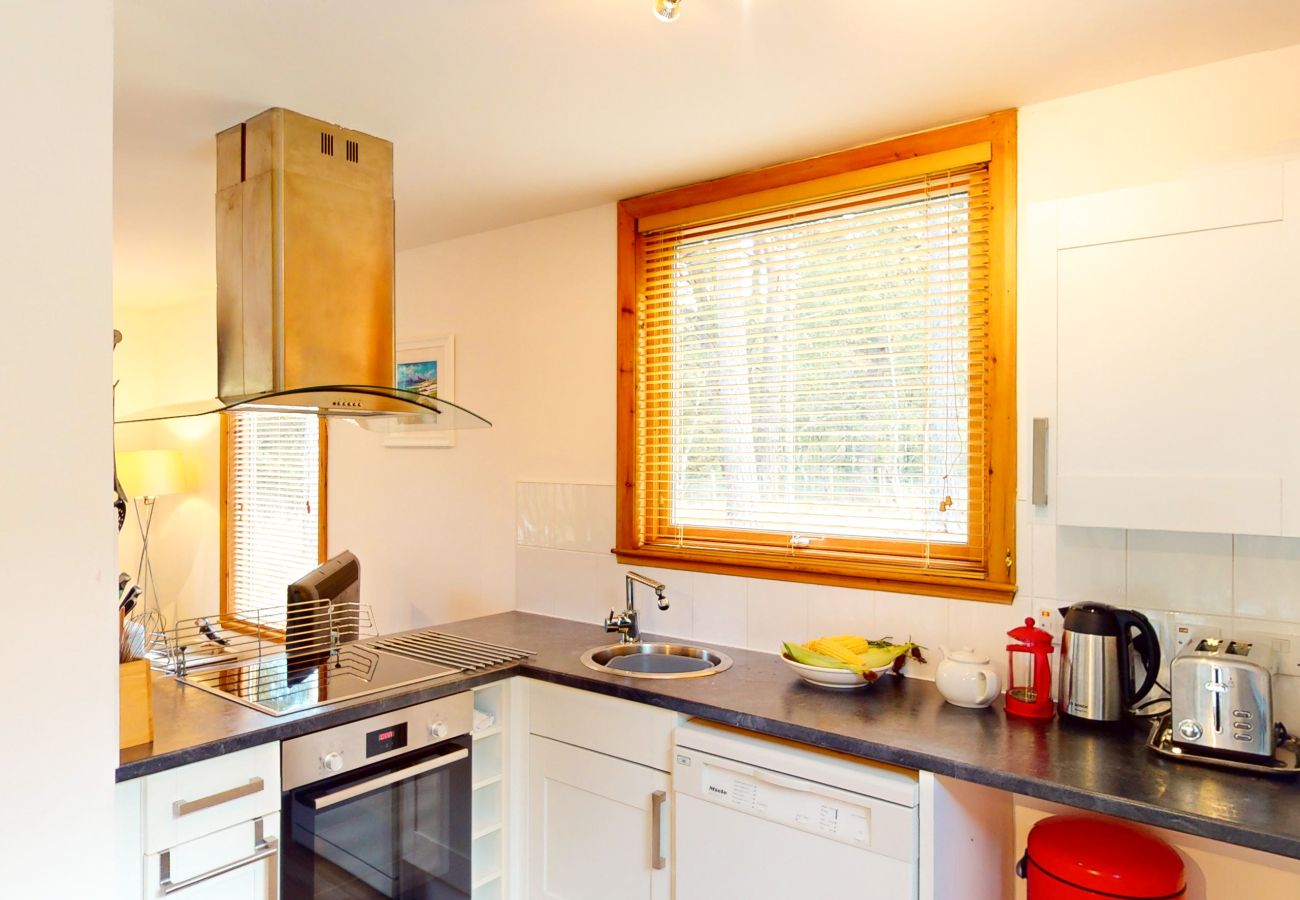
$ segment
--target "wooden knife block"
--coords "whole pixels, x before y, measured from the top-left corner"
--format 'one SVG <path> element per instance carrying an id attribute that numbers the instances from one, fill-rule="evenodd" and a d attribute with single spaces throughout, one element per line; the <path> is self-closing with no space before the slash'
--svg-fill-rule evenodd
<path id="1" fill-rule="evenodd" d="M 120 730 L 119 748 L 123 749 L 152 742 L 154 736 L 152 706 L 152 670 L 148 660 L 137 660 L 119 664 L 119 708 Z"/>

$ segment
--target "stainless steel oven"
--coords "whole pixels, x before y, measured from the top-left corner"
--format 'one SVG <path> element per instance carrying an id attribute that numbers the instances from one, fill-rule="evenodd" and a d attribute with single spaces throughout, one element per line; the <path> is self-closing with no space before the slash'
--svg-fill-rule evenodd
<path id="1" fill-rule="evenodd" d="M 285 741 L 282 746 L 281 888 L 284 900 L 299 898 L 437 900 L 469 900 L 471 888 L 472 698 L 467 692 Z"/>

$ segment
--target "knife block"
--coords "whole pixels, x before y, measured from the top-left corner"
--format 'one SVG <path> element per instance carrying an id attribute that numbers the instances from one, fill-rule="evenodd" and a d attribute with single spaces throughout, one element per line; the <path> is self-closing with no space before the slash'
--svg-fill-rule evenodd
<path id="1" fill-rule="evenodd" d="M 136 660 L 119 664 L 119 748 L 123 749 L 152 742 L 154 736 L 152 702 L 152 670 L 148 660 Z"/>

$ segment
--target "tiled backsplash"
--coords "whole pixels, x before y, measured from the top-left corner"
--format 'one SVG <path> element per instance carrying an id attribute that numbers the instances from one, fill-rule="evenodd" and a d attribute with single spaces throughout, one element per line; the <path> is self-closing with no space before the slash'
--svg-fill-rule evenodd
<path id="1" fill-rule="evenodd" d="M 927 665 L 910 663 L 907 672 L 914 677 L 931 678 L 942 647 L 970 647 L 989 657 L 1005 675 L 1007 631 L 1032 614 L 1059 632 L 1060 616 L 1040 617 L 1041 613 L 1087 598 L 1144 610 L 1161 632 L 1167 658 L 1173 651 L 1180 626 L 1216 628 L 1221 635 L 1286 642 L 1300 651 L 1300 540 L 1235 536 L 1056 527 L 1032 520 L 1021 505 L 1020 593 L 1012 605 L 1004 605 L 642 567 L 636 569 L 667 584 L 670 610 L 658 611 L 648 592 L 637 595 L 643 629 L 649 633 L 776 653 L 781 641 L 835 633 L 855 633 L 915 640 L 929 649 Z M 624 603 L 624 567 L 613 559 L 615 488 L 605 485 L 519 483 L 517 489 L 516 606 L 521 610 L 597 623 Z M 1300 677 L 1276 679 L 1281 718 L 1300 722 Z"/>
<path id="2" fill-rule="evenodd" d="M 1062 527 L 1057 529 L 1057 595 L 1064 604 L 1090 598 L 1143 610 L 1170 636 L 1180 626 L 1213 628 L 1224 636 L 1269 636 L 1283 651 L 1300 632 L 1300 539 Z"/>
<path id="3" fill-rule="evenodd" d="M 649 592 L 637 594 L 642 628 L 650 633 L 775 653 L 783 640 L 804 640 L 820 634 L 854 633 L 914 640 L 928 648 L 928 664 L 909 663 L 908 675 L 930 678 L 943 646 L 969 646 L 989 656 L 1001 669 L 1005 664 L 1006 631 L 1036 608 L 1026 597 L 1009 606 L 779 581 L 745 578 L 639 566 L 635 569 L 667 584 L 670 609 L 658 610 Z M 608 486 L 520 483 L 517 487 L 516 605 L 520 610 L 598 623 L 610 610 L 624 605 L 624 566 L 617 563 L 610 552 L 614 537 L 614 487 Z"/>

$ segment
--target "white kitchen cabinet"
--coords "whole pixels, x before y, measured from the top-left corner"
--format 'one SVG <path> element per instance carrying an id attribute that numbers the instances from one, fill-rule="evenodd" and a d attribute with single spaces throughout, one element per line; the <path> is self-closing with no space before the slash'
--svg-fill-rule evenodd
<path id="1" fill-rule="evenodd" d="M 531 900 L 668 900 L 672 891 L 669 825 L 670 777 L 662 771 L 532 734 L 529 757 L 529 879 Z"/>
<path id="2" fill-rule="evenodd" d="M 280 744 L 270 743 L 124 782 L 117 787 L 118 825 L 118 896 L 124 900 L 153 900 L 164 896 L 193 900 L 220 898 L 231 900 L 265 900 L 277 895 L 280 810 Z"/>
<path id="3" fill-rule="evenodd" d="M 1062 525 L 1231 533 L 1300 535 L 1300 297 L 1300 162 L 1276 162 L 1185 180 L 1057 201 L 1055 267 L 1057 354 L 1055 489 L 1056 522 Z M 1032 270 L 1052 266 L 1035 259 Z"/>

